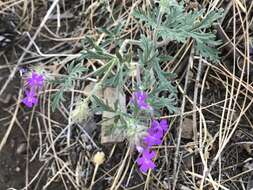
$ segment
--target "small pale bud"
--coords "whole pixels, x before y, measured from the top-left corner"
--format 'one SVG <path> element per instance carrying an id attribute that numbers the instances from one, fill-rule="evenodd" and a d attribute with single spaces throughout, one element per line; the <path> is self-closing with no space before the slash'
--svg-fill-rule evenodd
<path id="1" fill-rule="evenodd" d="M 97 152 L 94 156 L 92 160 L 95 165 L 101 165 L 105 160 L 105 156 L 104 152 Z"/>
<path id="2" fill-rule="evenodd" d="M 75 122 L 79 123 L 88 118 L 89 109 L 88 104 L 86 100 L 80 100 L 76 103 L 76 107 L 72 110 L 71 115 L 72 120 Z"/>

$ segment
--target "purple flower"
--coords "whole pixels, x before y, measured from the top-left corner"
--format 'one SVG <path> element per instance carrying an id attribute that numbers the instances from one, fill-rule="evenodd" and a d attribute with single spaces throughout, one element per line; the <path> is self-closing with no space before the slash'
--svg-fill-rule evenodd
<path id="1" fill-rule="evenodd" d="M 160 119 L 160 126 L 163 130 L 163 132 L 166 132 L 168 128 L 168 123 L 166 119 L 162 119 L 161 121 Z"/>
<path id="2" fill-rule="evenodd" d="M 34 72 L 32 72 L 31 78 L 30 76 L 27 80 L 29 86 L 33 88 L 38 87 L 42 87 L 44 82 L 44 76 L 36 73 Z"/>
<path id="3" fill-rule="evenodd" d="M 148 170 L 149 169 L 154 169 L 156 166 L 152 160 L 154 158 L 155 154 L 155 153 L 153 150 L 150 154 L 149 148 L 153 146 L 154 145 L 160 145 L 162 142 L 163 137 L 166 132 L 168 129 L 168 123 L 166 119 L 164 119 L 160 120 L 160 122 L 157 120 L 153 120 L 150 128 L 147 130 L 148 134 L 143 139 L 143 141 L 146 145 L 144 147 L 138 146 L 136 146 L 137 151 L 142 154 L 142 157 L 138 158 L 137 161 L 138 165 L 140 165 L 140 169 L 141 171 L 146 173 Z"/>
<path id="4" fill-rule="evenodd" d="M 154 145 L 160 145 L 162 142 L 163 133 L 161 131 L 155 130 L 154 131 L 154 127 L 153 129 L 152 127 L 148 129 L 148 135 L 143 139 L 147 146 L 150 147 Z"/>
<path id="5" fill-rule="evenodd" d="M 36 96 L 35 95 L 34 91 L 30 90 L 32 91 L 28 91 L 24 92 L 26 93 L 26 96 L 22 101 L 26 106 L 31 108 L 32 106 L 37 104 L 38 100 Z"/>
<path id="6" fill-rule="evenodd" d="M 150 152 L 147 148 L 143 153 L 142 156 L 137 159 L 137 162 L 140 167 L 140 170 L 145 173 L 149 170 L 147 169 L 154 169 L 156 166 L 152 160 L 155 156 L 156 155 L 155 151 Z"/>
<path id="7" fill-rule="evenodd" d="M 145 150 L 144 149 L 142 146 L 138 146 L 137 144 L 136 149 L 139 153 L 141 153 Z"/>
<path id="8" fill-rule="evenodd" d="M 167 120 L 163 119 L 160 122 L 160 124 L 157 120 L 153 120 L 151 126 L 148 130 L 148 135 L 143 139 L 147 146 L 150 147 L 154 145 L 160 145 L 162 142 L 163 135 L 164 135 L 168 128 L 168 125 Z"/>
<path id="9" fill-rule="evenodd" d="M 168 131 L 168 124 L 166 119 L 162 119 L 160 122 L 160 124 L 157 120 L 153 120 L 151 126 L 151 127 L 153 130 L 154 131 L 159 131 L 163 133 L 163 134 L 166 133 L 167 129 Z"/>
<path id="10" fill-rule="evenodd" d="M 139 109 L 144 110 L 152 109 L 151 108 L 151 106 L 146 102 L 148 97 L 148 94 L 146 92 L 140 91 L 136 91 L 138 92 L 134 92 L 132 98 L 132 100 L 136 103 L 139 108 Z"/>

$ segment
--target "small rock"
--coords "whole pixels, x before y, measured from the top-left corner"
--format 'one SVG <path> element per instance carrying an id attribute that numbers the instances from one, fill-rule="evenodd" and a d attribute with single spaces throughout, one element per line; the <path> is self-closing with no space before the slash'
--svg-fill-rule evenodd
<path id="1" fill-rule="evenodd" d="M 182 124 L 182 138 L 188 139 L 192 139 L 193 137 L 193 121 L 191 119 L 185 118 Z"/>
<path id="2" fill-rule="evenodd" d="M 26 143 L 21 143 L 17 148 L 16 153 L 19 154 L 24 154 L 26 151 Z"/>
<path id="3" fill-rule="evenodd" d="M 20 172 L 21 171 L 20 167 L 16 167 L 15 170 L 16 172 Z"/>
<path id="4" fill-rule="evenodd" d="M 115 125 L 115 121 L 114 119 L 115 113 L 106 111 L 104 111 L 103 114 L 103 118 L 107 120 L 103 122 L 101 128 L 101 143 L 104 144 L 110 143 L 123 142 L 124 140 L 125 139 L 123 134 L 119 132 L 120 133 L 116 133 L 116 131 L 112 133 L 108 133 L 108 127 Z M 106 87 L 108 88 L 104 89 L 104 102 L 107 102 L 110 107 L 114 107 L 114 105 L 118 100 L 118 103 L 119 107 L 122 112 L 126 112 L 126 95 L 121 93 L 117 88 Z"/>

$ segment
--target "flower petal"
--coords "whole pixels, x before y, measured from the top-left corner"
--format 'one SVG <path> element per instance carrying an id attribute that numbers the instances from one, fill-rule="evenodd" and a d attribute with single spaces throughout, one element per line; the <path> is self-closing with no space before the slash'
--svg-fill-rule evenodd
<path id="1" fill-rule="evenodd" d="M 136 146 L 137 151 L 140 153 L 142 153 L 144 150 L 144 148 L 140 146 Z"/>
<path id="2" fill-rule="evenodd" d="M 147 165 L 143 164 L 142 166 L 141 164 L 140 170 L 145 173 L 147 173 L 147 172 L 149 168 Z"/>
<path id="3" fill-rule="evenodd" d="M 160 122 L 160 126 L 163 130 L 164 132 L 167 131 L 168 127 L 168 123 L 166 119 L 162 119 Z"/>
<path id="4" fill-rule="evenodd" d="M 151 169 L 153 169 L 157 166 L 153 163 L 155 162 L 150 161 L 150 162 L 147 163 L 149 164 L 146 164 L 147 167 Z"/>
<path id="5" fill-rule="evenodd" d="M 157 120 L 153 120 L 151 126 L 152 128 L 156 128 L 159 127 L 159 122 Z"/>
<path id="6" fill-rule="evenodd" d="M 144 162 L 144 158 L 142 157 L 138 158 L 137 161 L 138 165 L 142 165 Z"/>
<path id="7" fill-rule="evenodd" d="M 149 159 L 153 159 L 155 157 L 156 153 L 155 151 L 151 151 L 151 153 L 149 155 Z"/>

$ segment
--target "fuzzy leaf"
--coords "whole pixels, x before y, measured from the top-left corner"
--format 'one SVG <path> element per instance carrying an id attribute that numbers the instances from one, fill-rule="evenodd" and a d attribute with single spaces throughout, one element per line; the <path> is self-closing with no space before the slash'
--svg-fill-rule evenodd
<path id="1" fill-rule="evenodd" d="M 153 10 L 147 14 L 141 11 L 135 12 L 134 16 L 138 19 L 143 22 L 148 26 L 157 31 L 157 38 L 161 38 L 164 40 L 169 40 L 184 43 L 190 38 L 192 38 L 199 44 L 195 47 L 206 47 L 207 50 L 196 49 L 203 56 L 211 60 L 217 61 L 219 57 L 217 55 L 217 50 L 213 49 L 215 45 L 220 44 L 215 40 L 215 36 L 206 29 L 210 28 L 220 17 L 221 19 L 223 10 L 217 10 L 212 11 L 207 15 L 205 17 L 205 10 L 203 9 L 189 12 L 185 12 L 184 8 L 183 1 L 177 2 L 173 0 L 161 0 L 160 3 L 160 8 L 163 14 L 164 18 L 162 22 L 158 26 L 156 19 L 156 17 L 158 14 L 156 10 Z"/>
<path id="2" fill-rule="evenodd" d="M 60 90 L 61 91 L 56 92 L 53 96 L 52 106 L 52 110 L 55 111 L 55 109 L 59 107 L 60 103 L 61 102 L 65 101 L 64 96 L 64 90 L 68 90 L 72 88 L 76 79 L 76 78 L 80 77 L 83 73 L 83 72 L 87 71 L 87 67 L 86 69 L 81 63 L 77 64 L 76 65 L 73 61 L 71 64 L 67 66 L 67 75 L 62 77 L 62 78 L 56 80 L 55 82 L 59 84 Z"/>
<path id="3" fill-rule="evenodd" d="M 114 112 L 113 108 L 112 108 L 107 104 L 102 101 L 104 100 L 102 100 L 96 96 L 94 95 L 92 95 L 92 99 L 91 100 L 93 104 L 92 103 L 93 107 L 93 110 L 96 112 L 104 112 L 102 111 Z"/>

